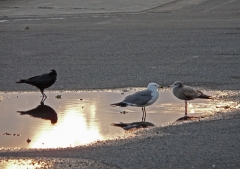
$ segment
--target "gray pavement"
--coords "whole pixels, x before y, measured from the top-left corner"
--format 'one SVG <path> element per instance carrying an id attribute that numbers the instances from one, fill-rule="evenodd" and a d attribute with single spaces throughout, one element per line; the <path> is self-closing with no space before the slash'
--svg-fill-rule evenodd
<path id="1" fill-rule="evenodd" d="M 17 16 L 11 15 L 11 9 L 6 14 L 1 8 L 2 19 L 0 19 L 0 34 L 1 40 L 0 47 L 0 91 L 37 90 L 29 85 L 18 85 L 14 82 L 20 79 L 47 72 L 52 68 L 56 69 L 58 73 L 58 81 L 49 89 L 56 90 L 71 90 L 103 88 L 112 88 L 134 86 L 145 86 L 150 82 L 156 82 L 164 86 L 179 79 L 189 85 L 195 85 L 213 89 L 239 89 L 240 77 L 239 73 L 240 53 L 240 15 L 239 11 L 240 1 L 228 0 L 212 0 L 189 4 L 184 7 L 179 3 L 185 1 L 176 1 L 135 13 L 113 13 L 89 14 L 91 13 L 67 15 L 62 14 L 46 16 L 42 14 L 36 15 Z M 13 1 L 13 6 L 20 1 Z M 0 1 L 2 4 L 10 1 Z"/>
<path id="2" fill-rule="evenodd" d="M 147 2 L 144 0 L 120 0 L 122 1 L 114 0 L 86 0 L 88 1 L 70 0 L 66 1 L 62 0 L 40 0 L 42 1 L 34 0 L 29 1 L 27 0 L 16 1 L 8 0 L 1 0 L 1 8 L 0 15 L 15 16 L 30 16 L 34 15 L 38 16 L 55 15 L 63 14 L 67 15 L 72 14 L 98 13 L 132 13 L 139 12 L 155 8 L 162 7 L 170 7 L 174 6 L 175 11 L 176 10 L 190 5 L 194 5 L 205 1 L 207 0 L 148 0 Z"/>

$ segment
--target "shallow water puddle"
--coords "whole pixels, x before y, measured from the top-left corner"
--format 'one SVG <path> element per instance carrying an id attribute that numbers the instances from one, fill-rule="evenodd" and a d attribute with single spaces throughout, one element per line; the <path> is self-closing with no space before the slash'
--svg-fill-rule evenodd
<path id="1" fill-rule="evenodd" d="M 53 166 L 51 161 L 44 160 L 43 162 L 43 160 L 27 159 L 9 159 L 5 158 L 7 159 L 1 159 L 0 157 L 0 167 L 6 169 L 33 169 L 48 168 L 52 168 Z"/>
<path id="2" fill-rule="evenodd" d="M 134 89 L 134 91 L 116 90 L 111 91 L 107 90 L 96 91 L 46 92 L 47 98 L 43 105 L 40 104 L 41 98 L 39 92 L 21 93 L 0 93 L 0 147 L 5 148 L 13 147 L 24 148 L 47 148 L 70 147 L 87 144 L 99 140 L 111 139 L 124 134 L 124 129 L 112 126 L 109 124 L 122 122 L 127 123 L 141 121 L 142 112 L 140 107 L 128 107 L 124 108 L 118 107 L 111 107 L 110 104 L 122 101 L 127 96 L 140 89 Z M 156 125 L 162 125 L 173 122 L 184 115 L 184 102 L 174 97 L 171 91 L 159 91 L 160 96 L 156 103 L 150 106 L 146 107 L 147 114 L 146 121 L 150 122 Z M 196 116 L 205 113 L 210 113 L 216 110 L 216 105 L 221 104 L 219 100 L 205 100 L 197 99 L 189 103 L 188 108 L 189 115 Z M 215 95 L 222 92 L 210 92 L 209 90 L 208 95 Z M 222 103 L 223 105 L 228 103 Z M 125 111 L 126 113 L 121 113 Z"/>
<path id="3" fill-rule="evenodd" d="M 106 165 L 100 162 L 97 162 L 93 160 L 88 159 L 74 158 L 64 158 L 44 157 L 30 157 L 32 158 L 26 157 L 19 157 L 21 158 L 13 157 L 0 157 L 0 168 L 3 169 L 50 169 L 54 168 L 63 169 L 91 168 L 95 168 L 101 164 L 101 168 L 109 168 L 109 165 Z"/>

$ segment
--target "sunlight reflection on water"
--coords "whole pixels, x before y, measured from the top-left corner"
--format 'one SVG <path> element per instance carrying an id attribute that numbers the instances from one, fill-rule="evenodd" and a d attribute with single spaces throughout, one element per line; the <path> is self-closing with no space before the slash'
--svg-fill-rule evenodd
<path id="1" fill-rule="evenodd" d="M 127 123 L 141 121 L 142 112 L 140 107 L 128 107 L 124 108 L 118 107 L 110 107 L 110 104 L 121 101 L 125 97 L 134 92 L 128 92 L 122 93 L 123 90 L 107 91 L 104 91 L 52 92 L 46 93 L 48 97 L 44 105 L 40 105 L 40 93 L 35 92 L 11 93 L 0 93 L 0 133 L 0 147 L 6 148 L 8 147 L 31 148 L 51 148 L 76 146 L 90 143 L 99 140 L 104 140 L 113 138 L 124 134 L 124 130 L 120 128 L 110 126 L 111 123 L 117 123 L 122 122 Z M 174 121 L 184 115 L 184 102 L 174 97 L 170 91 L 160 91 L 160 97 L 156 103 L 146 108 L 147 114 L 146 121 L 150 122 L 156 125 L 163 125 Z M 205 100 L 197 99 L 190 102 L 187 110 L 194 115 L 198 115 L 216 110 L 216 105 L 220 103 L 219 100 Z M 215 95 L 221 92 L 210 92 L 209 90 L 208 95 Z M 31 141 L 29 144 L 25 141 L 29 138 Z M 122 111 L 126 111 L 129 113 L 121 114 Z M 58 99 L 55 97 L 61 95 Z"/>
<path id="2" fill-rule="evenodd" d="M 31 169 L 48 168 L 52 168 L 53 166 L 51 161 L 43 160 L 27 159 L 1 159 L 0 157 L 0 167 L 6 169 Z"/>

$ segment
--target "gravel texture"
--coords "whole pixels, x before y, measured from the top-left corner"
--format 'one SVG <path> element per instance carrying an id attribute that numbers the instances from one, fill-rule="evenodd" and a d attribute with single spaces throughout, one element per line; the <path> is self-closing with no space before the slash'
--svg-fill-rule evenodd
<path id="1" fill-rule="evenodd" d="M 240 48 L 240 24 L 238 10 L 234 10 L 239 6 L 240 1 L 231 1 L 223 8 L 225 1 L 211 0 L 202 3 L 177 10 L 154 12 L 149 11 L 136 13 L 116 13 L 69 15 L 46 16 L 42 15 L 36 16 L 10 16 L 1 20 L 8 20 L 0 23 L 0 36 L 2 40 L 0 44 L 0 60 L 0 91 L 17 91 L 38 90 L 28 85 L 21 85 L 14 83 L 21 78 L 26 78 L 48 72 L 53 67 L 58 73 L 57 82 L 48 90 L 70 90 L 131 87 L 145 87 L 150 81 L 166 86 L 179 79 L 188 85 L 221 90 L 240 90 L 239 80 Z"/>

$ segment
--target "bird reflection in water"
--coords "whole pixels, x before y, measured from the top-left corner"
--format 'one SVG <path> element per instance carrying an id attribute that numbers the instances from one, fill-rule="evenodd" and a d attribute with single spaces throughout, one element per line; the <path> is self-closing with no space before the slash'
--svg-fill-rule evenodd
<path id="1" fill-rule="evenodd" d="M 142 121 L 138 122 L 126 123 L 119 122 L 121 123 L 112 123 L 111 126 L 114 126 L 123 128 L 125 130 L 129 130 L 135 128 L 135 129 L 142 128 L 152 127 L 155 126 L 153 123 Z"/>
<path id="2" fill-rule="evenodd" d="M 44 102 L 40 102 L 40 106 L 39 104 L 36 108 L 26 111 L 16 111 L 21 114 L 19 115 L 23 115 L 27 114 L 33 117 L 40 118 L 47 120 L 50 120 L 52 124 L 58 123 L 57 122 L 58 119 L 57 114 L 54 109 L 49 106 L 45 105 L 44 106 Z"/>

